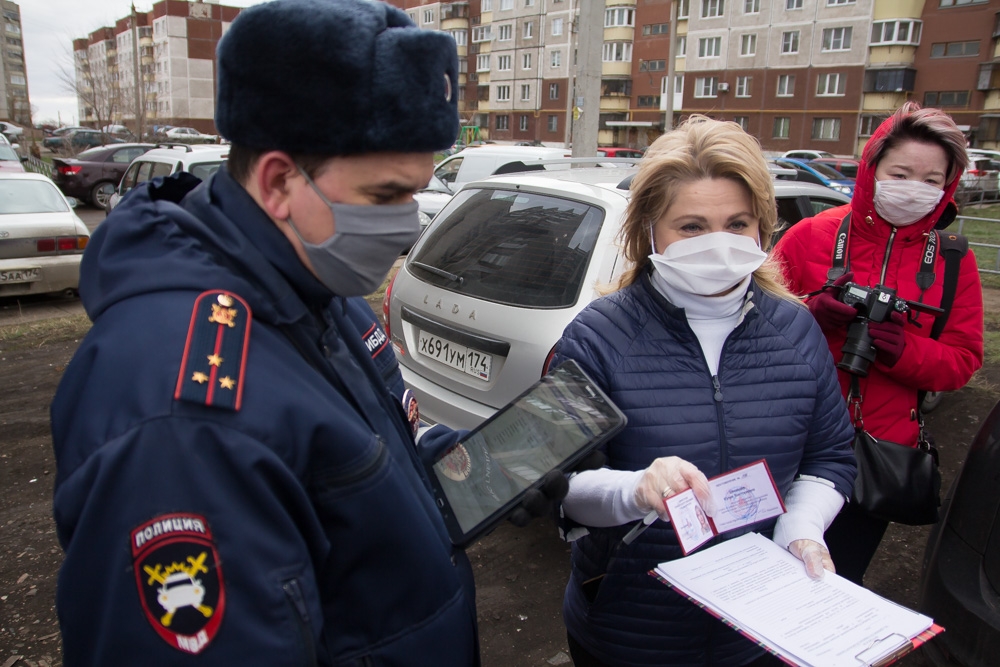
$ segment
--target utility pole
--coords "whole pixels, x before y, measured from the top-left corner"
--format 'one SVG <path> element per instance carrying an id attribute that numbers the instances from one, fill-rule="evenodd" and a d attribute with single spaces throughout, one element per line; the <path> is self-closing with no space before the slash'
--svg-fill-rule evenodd
<path id="1" fill-rule="evenodd" d="M 605 5 L 604 0 L 581 0 L 580 7 L 576 59 L 575 105 L 582 109 L 580 118 L 573 123 L 572 157 L 587 157 L 596 155 L 598 139 L 601 87 L 603 38 L 603 20 Z"/>
<path id="2" fill-rule="evenodd" d="M 136 9 L 134 3 L 131 6 L 131 16 L 132 38 L 134 57 L 134 98 L 136 130 L 136 138 L 141 141 L 143 136 L 142 95 L 140 88 L 140 62 L 137 17 Z"/>
<path id="3" fill-rule="evenodd" d="M 666 99 L 666 108 L 664 114 L 663 133 L 671 131 L 673 118 L 675 75 L 677 6 L 677 0 L 671 0 L 668 53 L 666 82 L 667 84 L 665 93 Z"/>

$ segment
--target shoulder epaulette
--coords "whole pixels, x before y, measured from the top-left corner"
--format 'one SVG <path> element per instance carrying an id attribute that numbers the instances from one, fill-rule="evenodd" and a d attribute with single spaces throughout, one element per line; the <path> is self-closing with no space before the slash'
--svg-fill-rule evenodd
<path id="1" fill-rule="evenodd" d="M 174 396 L 175 400 L 194 402 L 207 406 L 240 410 L 246 358 L 251 324 L 251 310 L 244 300 L 231 292 L 212 290 L 200 294 L 195 301 Z"/>

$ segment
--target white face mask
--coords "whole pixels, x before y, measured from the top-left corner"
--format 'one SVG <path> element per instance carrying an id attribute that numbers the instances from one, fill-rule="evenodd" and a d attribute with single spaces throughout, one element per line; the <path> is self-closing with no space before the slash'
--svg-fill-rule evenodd
<path id="1" fill-rule="evenodd" d="M 938 204 L 945 193 L 936 187 L 919 181 L 891 179 L 891 180 L 876 181 L 873 201 L 875 209 L 884 220 L 897 227 L 908 226 L 927 216 Z"/>
<path id="2" fill-rule="evenodd" d="M 728 232 L 714 232 L 673 242 L 664 249 L 662 254 L 653 253 L 649 257 L 656 271 L 668 285 L 686 293 L 705 296 L 717 295 L 733 288 L 763 264 L 767 257 L 752 237 Z"/>

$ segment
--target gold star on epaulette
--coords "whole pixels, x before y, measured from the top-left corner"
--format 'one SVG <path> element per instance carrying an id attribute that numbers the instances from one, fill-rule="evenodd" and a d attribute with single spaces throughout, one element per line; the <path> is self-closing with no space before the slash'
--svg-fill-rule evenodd
<path id="1" fill-rule="evenodd" d="M 200 384 L 204 384 L 209 379 L 207 375 L 201 372 L 195 372 L 192 376 L 191 380 Z"/>
<path id="2" fill-rule="evenodd" d="M 223 358 L 215 354 L 207 356 L 208 361 L 209 365 L 219 367 L 223 361 Z"/>
<path id="3" fill-rule="evenodd" d="M 220 382 L 221 387 L 228 389 L 233 389 L 235 385 L 235 381 L 230 377 L 226 376 L 219 379 L 219 384 Z"/>

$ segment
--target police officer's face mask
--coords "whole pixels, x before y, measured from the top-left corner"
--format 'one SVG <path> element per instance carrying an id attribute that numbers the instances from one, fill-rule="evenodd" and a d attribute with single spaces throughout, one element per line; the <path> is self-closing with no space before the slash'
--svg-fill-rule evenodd
<path id="1" fill-rule="evenodd" d="M 362 296 L 374 292 L 382 283 L 398 256 L 415 242 L 420 232 L 417 203 L 386 205 L 346 205 L 329 201 L 300 166 L 300 172 L 315 193 L 329 208 L 334 219 L 335 233 L 320 244 L 310 243 L 303 238 L 290 218 L 287 222 L 299 239 L 318 278 L 328 289 L 340 296 Z"/>

